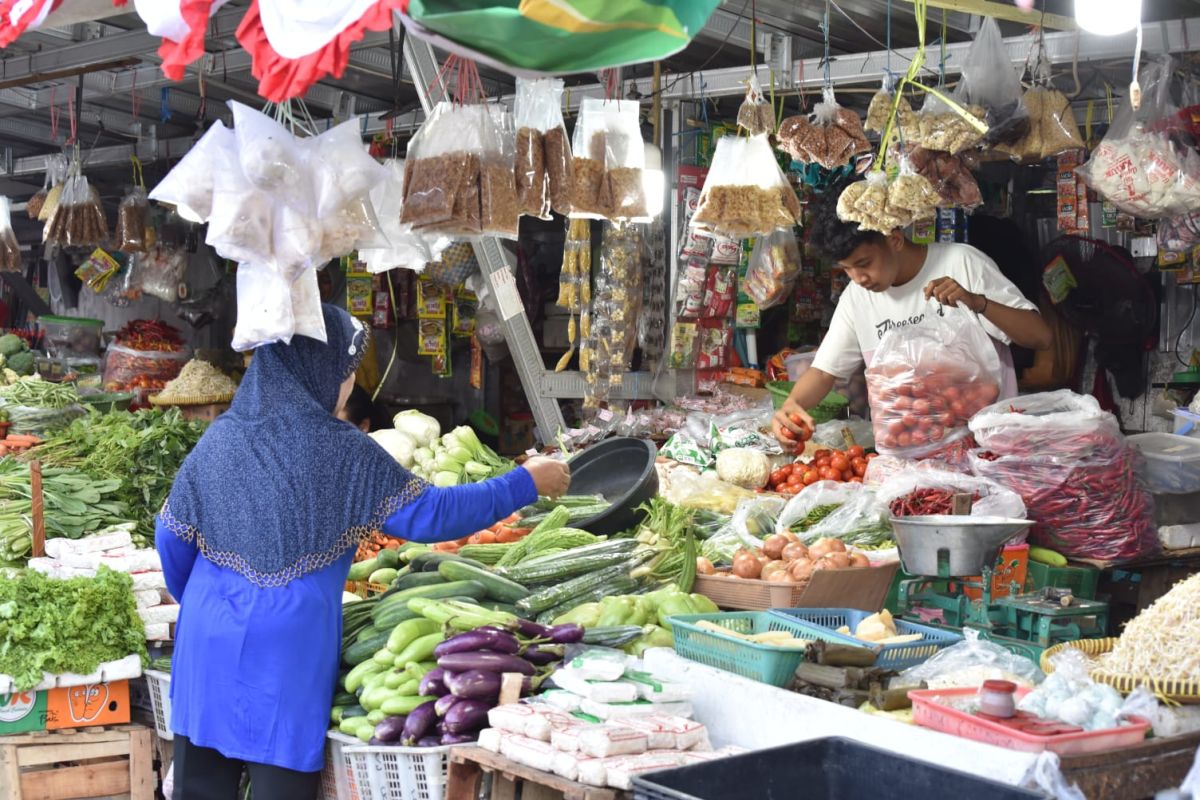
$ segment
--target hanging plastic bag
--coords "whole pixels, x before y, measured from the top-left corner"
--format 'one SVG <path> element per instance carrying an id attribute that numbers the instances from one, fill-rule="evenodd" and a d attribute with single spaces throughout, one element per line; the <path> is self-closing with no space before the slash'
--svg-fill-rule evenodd
<path id="1" fill-rule="evenodd" d="M 963 156 L 920 147 L 910 150 L 907 160 L 914 172 L 925 178 L 940 197 L 939 207 L 946 208 L 960 207 L 970 211 L 983 203 L 982 195 L 977 181 L 972 173 L 972 164 Z"/>
<path id="2" fill-rule="evenodd" d="M 203 223 L 208 221 L 213 209 L 214 183 L 220 171 L 230 169 L 236 160 L 237 139 L 234 133 L 218 120 L 194 145 L 149 194 L 149 198 L 158 202 L 174 206 L 179 216 L 188 221 Z"/>
<path id="3" fill-rule="evenodd" d="M 1021 686 L 1032 688 L 1044 680 L 1045 675 L 1034 662 L 999 645 L 980 638 L 979 631 L 969 627 L 963 629 L 963 641 L 941 650 L 925 661 L 906 670 L 893 680 L 889 688 L 927 685 L 929 689 L 977 688 L 987 680 L 1010 680 Z"/>
<path id="4" fill-rule="evenodd" d="M 970 516 L 986 516 L 1013 519 L 1027 519 L 1027 508 L 1020 495 L 1002 483 L 986 477 L 961 473 L 925 466 L 913 466 L 899 470 L 878 486 L 876 491 L 878 499 L 887 509 L 891 516 L 915 516 L 951 512 L 924 508 L 932 503 L 929 498 L 920 499 L 911 497 L 915 491 L 932 489 L 945 491 L 949 503 L 949 496 L 960 493 L 971 494 L 974 499 Z M 1019 534 L 1013 541 L 1019 543 L 1025 538 Z"/>
<path id="5" fill-rule="evenodd" d="M 305 336 L 323 342 L 327 342 L 327 334 L 322 309 L 317 268 L 304 270 L 293 282 L 291 286 L 292 316 L 294 327 L 294 335 Z"/>
<path id="6" fill-rule="evenodd" d="M 631 101 L 607 101 L 586 97 L 581 105 L 573 140 L 573 179 L 571 195 L 572 217 L 602 219 L 641 219 L 649 216 L 643 180 L 645 149 L 641 136 L 638 103 Z"/>
<path id="7" fill-rule="evenodd" d="M 827 87 L 823 94 L 823 101 L 816 106 L 811 117 L 804 116 L 790 117 L 781 123 L 778 134 L 779 147 L 800 162 L 817 164 L 826 169 L 837 169 L 848 164 L 857 156 L 871 151 L 871 146 L 863 130 L 862 122 L 856 113 L 837 104 L 832 88 Z"/>
<path id="8" fill-rule="evenodd" d="M 218 138 L 212 149 L 206 152 L 206 168 L 213 170 L 214 174 L 205 242 L 224 258 L 241 262 L 266 263 L 272 257 L 274 205 L 270 195 L 255 188 L 242 172 L 235 139 L 224 143 Z"/>
<path id="9" fill-rule="evenodd" d="M 237 320 L 231 344 L 232 349 L 238 352 L 252 350 L 262 345 L 274 342 L 290 343 L 296 329 L 291 285 L 281 272 L 269 266 L 244 263 L 239 265 L 237 272 Z"/>
<path id="10" fill-rule="evenodd" d="M 281 124 L 262 113 L 231 99 L 228 103 L 233 113 L 234 130 L 237 140 L 237 153 L 242 173 L 247 181 L 257 190 L 271 194 L 277 201 L 288 204 L 308 213 L 314 211 L 313 197 L 308 185 L 309 174 L 306 162 L 306 147 Z"/>
<path id="11" fill-rule="evenodd" d="M 838 197 L 837 212 L 841 221 L 858 223 L 861 229 L 880 232 L 886 235 L 897 229 L 906 227 L 913 222 L 914 216 L 912 212 L 893 204 L 892 192 L 885 172 L 873 169 L 864 180 L 849 184 Z"/>
<path id="12" fill-rule="evenodd" d="M 179 299 L 181 285 L 185 277 L 188 261 L 188 255 L 185 250 L 165 247 L 159 247 L 139 260 L 138 267 L 140 275 L 139 283 L 141 292 L 168 302 L 174 302 Z"/>
<path id="13" fill-rule="evenodd" d="M 20 248 L 11 223 L 11 205 L 8 197 L 0 195 L 0 271 L 22 271 L 22 258 Z"/>
<path id="14" fill-rule="evenodd" d="M 1068 98 L 1051 86 L 1033 86 L 1025 92 L 1023 102 L 1029 115 L 1029 129 L 1026 135 L 1008 145 L 997 145 L 995 149 L 1008 154 L 1017 162 L 1034 162 L 1085 147 Z"/>
<path id="15" fill-rule="evenodd" d="M 363 198 L 386 177 L 386 171 L 368 152 L 362 142 L 360 122 L 355 119 L 332 128 L 312 139 L 300 141 L 308 149 L 314 191 L 316 216 L 322 219 Z"/>
<path id="16" fill-rule="evenodd" d="M 742 285 L 742 290 L 762 309 L 770 308 L 784 301 L 791 291 L 801 268 L 801 255 L 799 245 L 792 230 L 781 228 L 757 238 Z"/>
<path id="17" fill-rule="evenodd" d="M 113 279 L 109 281 L 103 293 L 104 299 L 113 307 L 124 308 L 141 299 L 143 295 L 141 284 L 141 269 L 140 261 L 146 256 L 136 253 L 129 255 L 122 271 Z"/>
<path id="18" fill-rule="evenodd" d="M 29 219 L 46 221 L 41 215 L 47 201 L 50 192 L 61 185 L 65 179 L 69 165 L 65 154 L 57 153 L 47 157 L 46 170 L 42 189 L 33 195 L 27 203 L 26 210 Z"/>
<path id="19" fill-rule="evenodd" d="M 483 152 L 485 125 L 490 124 L 485 106 L 479 105 L 459 106 L 444 101 L 437 104 L 410 143 L 405 167 L 404 188 L 405 193 L 401 221 L 417 230 L 442 233 L 452 236 L 478 235 L 481 231 L 479 188 L 481 163 L 479 155 Z"/>
<path id="20" fill-rule="evenodd" d="M 783 175 L 765 136 L 747 137 L 725 136 L 718 140 L 712 163 L 692 221 L 692 226 L 700 231 L 736 239 L 768 234 L 778 228 L 790 228 L 796 224 L 800 213 L 800 205 L 795 193 Z"/>
<path id="21" fill-rule="evenodd" d="M 1065 390 L 1024 395 L 982 408 L 971 420 L 969 426 L 980 448 L 997 454 L 1022 456 L 1041 455 L 1077 459 L 1114 455 L 1128 446 L 1115 416 L 1102 409 L 1094 397 Z"/>
<path id="22" fill-rule="evenodd" d="M 861 484 L 820 481 L 806 487 L 788 501 L 786 506 L 779 515 L 775 531 L 779 533 L 795 533 L 807 545 L 821 538 L 832 537 L 863 549 L 874 549 L 894 546 L 894 539 L 888 517 L 887 506 L 879 500 L 874 490 Z"/>
<path id="23" fill-rule="evenodd" d="M 1019 75 L 1014 69 L 997 22 L 993 17 L 985 17 L 963 63 L 961 78 L 954 97 L 961 105 L 982 107 L 985 111 L 985 119 L 988 129 L 983 142 L 990 146 L 1013 143 L 1024 137 L 1030 130 L 1029 114 L 1023 102 Z"/>
<path id="24" fill-rule="evenodd" d="M 1159 249 L 1163 251 L 1179 253 L 1187 252 L 1200 243 L 1200 210 L 1176 216 L 1159 220 L 1157 224 L 1157 240 Z"/>
<path id="25" fill-rule="evenodd" d="M 1171 100 L 1172 61 L 1166 56 L 1144 67 L 1138 79 L 1144 93 L 1141 105 L 1136 111 L 1127 97 L 1104 138 L 1087 163 L 1077 169 L 1089 187 L 1123 211 L 1144 219 L 1159 219 L 1194 211 L 1200 203 L 1200 160 L 1187 150 L 1176 145 L 1160 130 L 1175 118 L 1176 110 Z"/>
<path id="26" fill-rule="evenodd" d="M 927 93 L 925 100 L 916 116 L 917 136 L 909 140 L 912 144 L 932 150 L 943 151 L 953 155 L 978 146 L 983 140 L 987 132 L 986 111 L 982 106 L 968 106 L 962 109 L 967 116 L 955 109 L 933 93 Z M 968 116 L 976 118 L 973 123 Z"/>
<path id="27" fill-rule="evenodd" d="M 966 311 L 932 306 L 921 323 L 899 328 L 886 334 L 874 354 L 866 375 L 877 449 L 880 453 L 915 459 L 932 453 L 969 434 L 967 422 L 977 411 L 995 401 L 1000 392 L 1001 364 L 991 339 Z"/>
<path id="28" fill-rule="evenodd" d="M 752 136 L 774 133 L 776 120 L 774 106 L 765 99 L 756 71 L 752 71 L 745 98 L 739 108 L 737 119 L 739 127 L 745 130 Z"/>
<path id="29" fill-rule="evenodd" d="M 148 225 L 149 208 L 145 188 L 141 186 L 135 186 L 122 200 L 118 208 L 118 214 L 115 232 L 119 251 L 126 253 L 141 253 L 146 251 L 146 232 Z"/>
<path id="30" fill-rule="evenodd" d="M 403 203 L 405 161 L 392 159 L 383 163 L 387 177 L 370 192 L 369 197 L 376 211 L 382 234 L 388 242 L 387 247 L 379 248 L 362 247 L 359 251 L 359 257 L 367 266 L 368 272 L 379 273 L 398 267 L 421 271 L 429 263 L 437 260 L 450 243 L 450 238 L 436 234 L 427 235 L 414 231 L 411 225 L 402 224 L 400 220 Z"/>
<path id="31" fill-rule="evenodd" d="M 572 156 L 561 109 L 564 82 L 560 79 L 527 80 L 518 76 L 516 86 L 515 118 L 516 134 L 515 170 L 517 191 L 522 213 L 548 220 L 551 210 L 564 215 L 571 213 L 570 194 L 572 182 Z"/>
<path id="32" fill-rule="evenodd" d="M 98 194 L 90 185 L 86 177 L 79 173 L 79 165 L 77 161 L 72 167 L 73 174 L 66 179 L 61 196 L 52 216 L 46 224 L 43 235 L 46 243 L 69 247 L 94 247 L 103 243 L 108 237 L 107 224 Z"/>
<path id="33" fill-rule="evenodd" d="M 484 132 L 484 149 L 481 155 L 480 196 L 481 210 L 481 226 L 484 234 L 515 240 L 518 236 L 519 218 L 521 212 L 515 180 L 515 155 L 516 145 L 513 118 L 503 106 L 490 104 Z"/>

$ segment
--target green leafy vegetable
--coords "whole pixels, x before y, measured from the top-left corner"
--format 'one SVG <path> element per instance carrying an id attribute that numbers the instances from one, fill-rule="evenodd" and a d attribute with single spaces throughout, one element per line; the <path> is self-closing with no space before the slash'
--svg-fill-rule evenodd
<path id="1" fill-rule="evenodd" d="M 12 676 L 17 690 L 28 690 L 40 682 L 44 672 L 55 674 L 67 672 L 85 674 L 95 671 L 101 663 L 136 654 L 147 660 L 144 625 L 137 613 L 130 576 L 101 567 L 95 578 L 52 579 L 32 570 L 24 570 L 15 577 L 0 580 L 0 673 Z"/>

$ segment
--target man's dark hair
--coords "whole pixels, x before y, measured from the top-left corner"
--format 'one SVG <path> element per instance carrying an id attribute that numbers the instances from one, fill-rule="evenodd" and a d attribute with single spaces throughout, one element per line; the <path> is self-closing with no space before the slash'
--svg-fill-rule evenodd
<path id="1" fill-rule="evenodd" d="M 848 258 L 854 250 L 864 243 L 880 243 L 886 238 L 880 232 L 861 230 L 859 224 L 844 222 L 838 218 L 836 207 L 838 199 L 844 190 L 851 182 L 843 182 L 832 187 L 812 203 L 813 213 L 808 228 L 808 243 L 823 257 L 838 262 Z"/>
<path id="2" fill-rule="evenodd" d="M 363 420 L 368 420 L 372 431 L 378 429 L 379 412 L 369 393 L 356 383 L 346 403 L 346 412 L 350 422 L 356 426 L 360 425 Z"/>

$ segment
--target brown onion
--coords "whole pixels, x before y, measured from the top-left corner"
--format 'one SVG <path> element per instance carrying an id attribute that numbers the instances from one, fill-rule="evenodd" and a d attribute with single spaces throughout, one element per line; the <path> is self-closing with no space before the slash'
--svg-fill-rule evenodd
<path id="1" fill-rule="evenodd" d="M 803 543 L 797 542 L 788 544 L 783 550 L 782 555 L 784 561 L 793 561 L 799 558 L 809 557 L 809 549 Z"/>
<path id="2" fill-rule="evenodd" d="M 784 549 L 789 543 L 785 536 L 778 534 L 774 534 L 766 538 L 762 550 L 770 558 L 774 560 L 780 559 Z"/>
<path id="3" fill-rule="evenodd" d="M 733 565 L 733 575 L 740 578 L 749 579 L 758 579 L 761 573 L 762 566 L 756 557 L 748 553 L 740 553 L 734 558 Z"/>
<path id="4" fill-rule="evenodd" d="M 696 559 L 696 573 L 700 575 L 712 575 L 716 572 L 714 566 L 709 559 L 699 555 Z"/>

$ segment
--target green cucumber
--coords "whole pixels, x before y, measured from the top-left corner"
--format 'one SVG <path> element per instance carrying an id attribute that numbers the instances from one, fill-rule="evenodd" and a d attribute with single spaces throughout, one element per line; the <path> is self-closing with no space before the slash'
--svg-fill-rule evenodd
<path id="1" fill-rule="evenodd" d="M 487 588 L 476 580 L 459 580 L 408 589 L 399 592 L 389 598 L 389 602 L 402 602 L 406 603 L 410 600 L 419 598 L 426 599 L 445 599 L 453 597 L 470 597 L 478 600 L 487 596 Z"/>
<path id="2" fill-rule="evenodd" d="M 442 561 L 438 567 L 438 574 L 448 581 L 476 581 L 484 586 L 488 597 L 501 602 L 514 603 L 527 597 L 529 593 L 525 587 L 514 581 L 496 574 L 473 563 L 453 561 Z"/>
<path id="3" fill-rule="evenodd" d="M 400 560 L 399 553 L 394 549 L 385 549 L 380 550 L 376 557 L 378 568 L 391 568 L 398 569 L 400 566 Z"/>
<path id="4" fill-rule="evenodd" d="M 360 704 L 369 712 L 380 708 L 384 700 L 389 698 L 395 694 L 394 690 L 388 688 L 385 686 L 381 685 L 365 691 L 360 698 Z"/>
<path id="5" fill-rule="evenodd" d="M 384 586 L 388 586 L 397 578 L 398 570 L 394 568 L 381 568 L 374 571 L 369 575 L 367 581 L 370 583 Z"/>
<path id="6" fill-rule="evenodd" d="M 386 647 L 387 642 L 390 631 L 384 630 L 368 640 L 361 642 L 357 642 L 346 650 L 343 654 L 343 660 L 347 665 L 356 666 L 368 660 L 380 649 Z"/>
<path id="7" fill-rule="evenodd" d="M 404 696 L 394 694 L 384 701 L 381 708 L 388 716 L 401 715 L 407 715 L 426 702 L 432 702 L 431 698 L 416 695 Z"/>
<path id="8" fill-rule="evenodd" d="M 380 629 L 372 624 L 360 631 L 355 638 L 355 643 L 365 641 L 380 633 Z"/>
<path id="9" fill-rule="evenodd" d="M 354 563 L 350 568 L 347 576 L 349 581 L 364 581 L 378 567 L 376 558 L 372 558 L 359 562 Z"/>
<path id="10" fill-rule="evenodd" d="M 388 638 L 386 647 L 392 657 L 406 650 L 411 643 L 422 637 L 435 632 L 439 630 L 439 626 L 435 623 L 423 618 L 416 618 L 401 623 L 394 628 Z"/>
<path id="11" fill-rule="evenodd" d="M 372 659 L 374 662 L 385 666 L 385 667 L 391 664 L 393 660 L 393 655 L 385 646 L 373 654 Z"/>
<path id="12" fill-rule="evenodd" d="M 386 673 L 384 680 L 384 685 L 393 691 L 397 689 L 404 683 L 408 682 L 410 679 L 406 672 L 402 670 L 396 670 L 394 669 Z"/>
<path id="13" fill-rule="evenodd" d="M 387 717 L 387 714 L 380 709 L 376 709 L 369 712 L 366 716 L 367 720 L 373 725 L 377 725 Z"/>
<path id="14" fill-rule="evenodd" d="M 445 580 L 436 572 L 427 573 L 412 571 L 405 575 L 401 576 L 393 583 L 391 591 L 385 596 L 389 597 L 397 592 L 416 587 L 434 585 L 445 582 Z"/>
<path id="15" fill-rule="evenodd" d="M 346 691 L 338 691 L 333 698 L 333 706 L 348 706 L 357 704 L 357 699 L 354 694 Z"/>
<path id="16" fill-rule="evenodd" d="M 594 571 L 620 563 L 629 557 L 639 544 L 633 539 L 621 539 L 600 542 L 570 549 L 558 554 L 540 556 L 524 560 L 516 565 L 504 568 L 502 574 L 514 581 L 527 584 L 546 584 L 559 583 L 577 575 Z"/>
<path id="17" fill-rule="evenodd" d="M 413 570 L 423 572 L 435 572 L 440 564 L 446 561 L 457 561 L 470 564 L 476 563 L 470 560 L 451 553 L 436 551 L 431 551 L 419 555 L 410 562 Z"/>
<path id="18" fill-rule="evenodd" d="M 343 683 L 344 690 L 352 696 L 362 687 L 365 678 L 382 670 L 369 659 L 360 663 L 348 672 Z"/>
<path id="19" fill-rule="evenodd" d="M 358 729 L 362 723 L 366 722 L 365 712 L 363 716 L 346 717 L 344 716 L 342 721 L 339 725 L 339 732 L 351 736 L 356 736 Z"/>
<path id="20" fill-rule="evenodd" d="M 399 696 L 418 696 L 420 680 L 409 679 L 400 685 L 394 693 Z"/>
<path id="21" fill-rule="evenodd" d="M 602 587 L 623 577 L 628 577 L 631 569 L 642 559 L 636 558 L 594 572 L 582 575 L 540 590 L 517 602 L 517 606 L 524 614 L 544 612 L 566 603 L 575 597 L 589 594 Z"/>
<path id="22" fill-rule="evenodd" d="M 410 641 L 404 649 L 394 656 L 393 662 L 399 669 L 405 669 L 409 663 L 419 663 L 432 658 L 435 648 L 445 640 L 445 634 L 438 630 L 440 626 L 425 619 L 434 628 L 434 632 L 423 635 Z"/>

